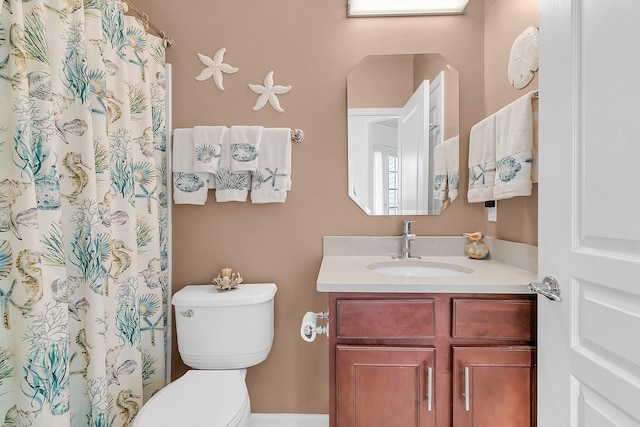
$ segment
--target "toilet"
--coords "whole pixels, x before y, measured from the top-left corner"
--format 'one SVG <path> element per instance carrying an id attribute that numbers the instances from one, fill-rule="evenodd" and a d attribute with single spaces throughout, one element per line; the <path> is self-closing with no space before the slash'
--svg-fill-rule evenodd
<path id="1" fill-rule="evenodd" d="M 242 284 L 230 291 L 218 292 L 213 285 L 193 285 L 187 286 L 175 293 L 172 300 L 175 310 L 178 349 L 184 363 L 193 369 L 155 394 L 142 408 L 135 419 L 133 427 L 173 427 L 177 426 L 204 427 L 248 427 L 250 420 L 250 400 L 245 382 L 246 368 L 261 363 L 268 356 L 273 342 L 274 320 L 274 297 L 278 287 L 272 283 L 259 284 Z"/>

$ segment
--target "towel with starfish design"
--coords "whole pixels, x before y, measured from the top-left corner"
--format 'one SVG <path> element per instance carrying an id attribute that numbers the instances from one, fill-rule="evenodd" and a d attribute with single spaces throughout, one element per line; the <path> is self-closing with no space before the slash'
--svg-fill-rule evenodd
<path id="1" fill-rule="evenodd" d="M 257 160 L 257 167 L 256 171 L 252 173 L 252 180 L 251 199 L 252 203 L 284 203 L 287 196 L 287 191 L 291 189 L 291 149 L 290 128 L 265 128 L 262 132 L 260 154 Z"/>

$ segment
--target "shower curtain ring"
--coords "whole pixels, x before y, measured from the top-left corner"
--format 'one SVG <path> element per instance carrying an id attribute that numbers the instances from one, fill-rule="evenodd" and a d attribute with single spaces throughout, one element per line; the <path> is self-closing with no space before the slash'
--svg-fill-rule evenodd
<path id="1" fill-rule="evenodd" d="M 149 17 L 147 13 L 143 13 L 142 15 L 144 19 L 143 24 L 143 25 L 145 32 L 148 32 L 149 26 Z"/>
<path id="2" fill-rule="evenodd" d="M 174 42 L 173 38 L 172 37 L 167 35 L 164 31 L 160 31 L 158 35 L 162 38 L 164 47 L 167 48 L 172 46 Z"/>

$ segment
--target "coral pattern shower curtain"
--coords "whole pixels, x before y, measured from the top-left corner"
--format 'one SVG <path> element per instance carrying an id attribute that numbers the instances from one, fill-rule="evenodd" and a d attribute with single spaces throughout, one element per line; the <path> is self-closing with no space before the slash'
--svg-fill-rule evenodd
<path id="1" fill-rule="evenodd" d="M 147 35 L 141 23 L 123 14 L 118 1 L 106 0 L 3 0 L 0 16 L 0 424 L 4 426 L 128 426 L 146 399 L 165 384 L 167 283 L 167 211 L 165 153 L 164 47 L 161 39 Z"/>

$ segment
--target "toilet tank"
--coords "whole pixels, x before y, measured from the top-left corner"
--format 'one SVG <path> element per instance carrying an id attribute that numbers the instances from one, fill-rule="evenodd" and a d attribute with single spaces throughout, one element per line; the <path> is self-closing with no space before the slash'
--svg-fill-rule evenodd
<path id="1" fill-rule="evenodd" d="M 274 298 L 277 288 L 272 282 L 263 284 L 240 284 L 237 289 L 220 292 L 212 285 L 189 285 L 176 292 L 171 300 L 175 310 L 178 349 L 184 363 L 195 369 L 239 369 L 253 366 L 265 360 L 272 346 L 274 330 Z"/>

